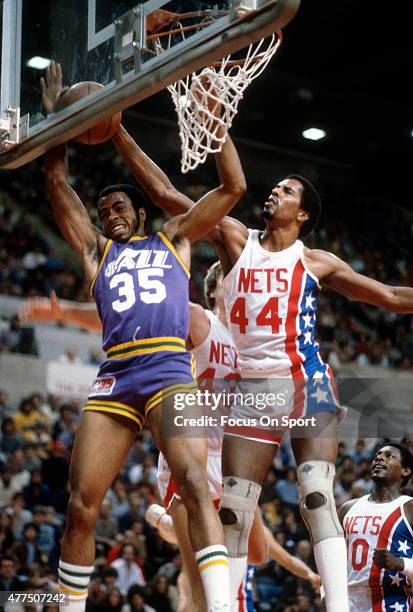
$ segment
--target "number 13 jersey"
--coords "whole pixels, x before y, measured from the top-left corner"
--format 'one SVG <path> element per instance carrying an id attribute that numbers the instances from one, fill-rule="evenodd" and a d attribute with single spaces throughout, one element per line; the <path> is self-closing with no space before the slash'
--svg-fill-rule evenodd
<path id="1" fill-rule="evenodd" d="M 320 288 L 318 280 L 309 270 L 305 263 L 303 243 L 298 240 L 288 248 L 279 252 L 271 252 L 264 249 L 259 243 L 259 230 L 249 230 L 248 240 L 240 257 L 223 282 L 226 309 L 229 329 L 238 351 L 242 377 L 267 376 L 290 376 L 299 373 L 306 378 L 311 378 L 318 372 L 324 372 L 327 366 L 322 362 L 314 336 L 317 300 Z"/>
<path id="2" fill-rule="evenodd" d="M 184 351 L 189 322 L 189 272 L 174 247 L 163 233 L 160 231 L 148 236 L 134 236 L 126 243 L 120 243 L 108 240 L 97 272 L 91 284 L 91 292 L 94 297 L 103 326 L 103 347 L 109 359 L 118 359 L 161 350 Z"/>

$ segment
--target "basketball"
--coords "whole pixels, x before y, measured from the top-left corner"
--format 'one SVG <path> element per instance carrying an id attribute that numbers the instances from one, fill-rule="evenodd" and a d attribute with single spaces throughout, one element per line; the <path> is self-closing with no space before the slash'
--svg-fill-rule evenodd
<path id="1" fill-rule="evenodd" d="M 119 112 L 112 116 L 104 119 L 85 132 L 84 132 L 73 139 L 76 141 L 83 144 L 93 145 L 102 143 L 112 138 L 118 129 L 121 121 L 122 112 Z M 57 112 L 74 103 L 93 92 L 103 88 L 101 84 L 91 81 L 80 82 L 65 90 L 61 94 L 58 99 L 55 108 Z"/>

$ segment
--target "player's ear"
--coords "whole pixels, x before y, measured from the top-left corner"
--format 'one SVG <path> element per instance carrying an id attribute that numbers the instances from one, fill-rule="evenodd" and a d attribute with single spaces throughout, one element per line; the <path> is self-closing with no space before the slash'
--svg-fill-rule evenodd
<path id="1" fill-rule="evenodd" d="M 139 220 L 140 224 L 143 224 L 144 226 L 147 217 L 146 210 L 144 207 L 140 207 L 138 210 Z"/>
<path id="2" fill-rule="evenodd" d="M 410 467 L 402 467 L 402 475 L 404 478 L 409 477 L 412 475 L 412 471 Z"/>
<path id="3" fill-rule="evenodd" d="M 310 213 L 307 211 L 301 208 L 300 208 L 298 212 L 297 219 L 298 220 L 304 223 L 305 222 L 310 218 Z"/>

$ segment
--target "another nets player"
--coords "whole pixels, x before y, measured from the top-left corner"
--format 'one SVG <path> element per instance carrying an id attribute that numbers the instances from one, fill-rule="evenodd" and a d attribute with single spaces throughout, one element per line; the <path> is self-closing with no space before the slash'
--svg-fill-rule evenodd
<path id="1" fill-rule="evenodd" d="M 407 448 L 399 444 L 389 443 L 378 450 L 372 463 L 372 478 L 375 484 L 375 489 L 371 494 L 347 502 L 339 509 L 339 516 L 344 528 L 348 553 L 348 583 L 350 612 L 374 612 L 386 610 L 394 612 L 409 612 L 411 603 L 411 585 L 410 581 L 413 577 L 413 498 L 401 494 L 401 489 L 406 486 L 413 473 L 413 456 Z"/>

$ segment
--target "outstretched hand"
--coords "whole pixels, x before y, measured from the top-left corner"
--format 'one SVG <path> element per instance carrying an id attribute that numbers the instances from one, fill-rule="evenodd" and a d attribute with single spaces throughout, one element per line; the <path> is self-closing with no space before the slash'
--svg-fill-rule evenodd
<path id="1" fill-rule="evenodd" d="M 55 108 L 56 102 L 63 88 L 62 81 L 62 72 L 61 65 L 53 60 L 47 68 L 45 78 L 41 77 L 40 81 L 42 93 L 42 99 L 44 111 L 46 115 L 54 112 Z"/>
<path id="2" fill-rule="evenodd" d="M 377 548 L 374 552 L 373 557 L 373 563 L 379 567 L 379 568 L 393 570 L 403 571 L 404 567 L 404 562 L 402 558 L 393 556 L 389 550 Z"/>

